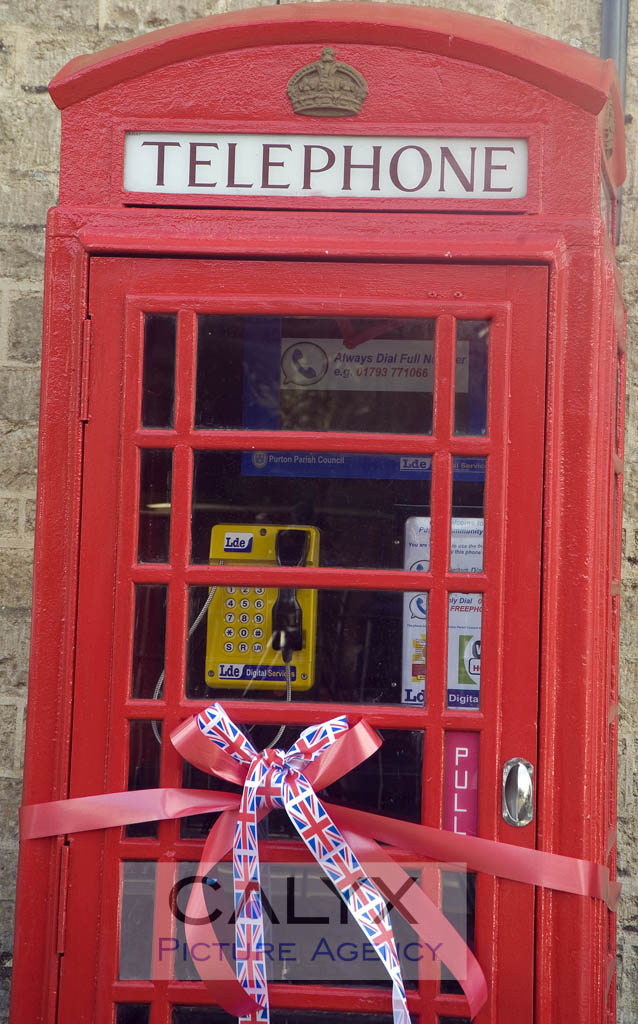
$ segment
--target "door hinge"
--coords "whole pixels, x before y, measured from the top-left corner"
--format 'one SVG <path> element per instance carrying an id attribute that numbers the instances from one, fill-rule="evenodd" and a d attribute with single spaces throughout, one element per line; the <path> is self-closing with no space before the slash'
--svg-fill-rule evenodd
<path id="1" fill-rule="evenodd" d="M 67 905 L 68 872 L 70 848 L 68 842 L 60 846 L 59 879 L 59 886 L 58 890 L 59 894 L 57 930 L 57 939 L 56 943 L 58 955 L 62 955 L 65 950 L 65 937 L 66 927 Z"/>
<path id="2" fill-rule="evenodd" d="M 92 320 L 86 319 L 83 324 L 82 341 L 81 366 L 80 401 L 80 410 L 79 414 L 81 422 L 87 422 L 89 418 L 89 395 L 90 373 L 91 344 L 92 340 Z"/>

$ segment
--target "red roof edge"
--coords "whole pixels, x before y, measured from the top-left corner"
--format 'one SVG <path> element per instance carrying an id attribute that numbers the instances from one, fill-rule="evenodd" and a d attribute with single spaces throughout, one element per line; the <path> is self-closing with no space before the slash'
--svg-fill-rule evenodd
<path id="1" fill-rule="evenodd" d="M 160 67 L 209 54 L 240 48 L 301 42 L 387 44 L 439 54 L 489 67 L 537 86 L 593 114 L 599 113 L 617 82 L 608 62 L 549 38 L 493 20 L 457 12 L 424 7 L 360 2 L 322 2 L 263 7 L 204 18 L 153 32 L 93 54 L 80 56 L 70 61 L 51 81 L 49 89 L 54 102 L 61 109 Z"/>

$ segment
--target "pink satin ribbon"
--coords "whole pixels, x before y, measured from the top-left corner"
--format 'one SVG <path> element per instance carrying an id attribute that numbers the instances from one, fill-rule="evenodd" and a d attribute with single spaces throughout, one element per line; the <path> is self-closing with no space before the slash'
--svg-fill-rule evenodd
<path id="1" fill-rule="evenodd" d="M 615 911 L 622 887 L 610 878 L 608 868 L 588 861 L 458 834 L 323 802 L 324 806 L 366 870 L 372 871 L 387 893 L 399 893 L 409 878 L 392 856 L 398 850 L 432 860 L 465 864 L 467 869 L 573 894 L 599 898 Z M 208 812 L 221 812 L 204 845 L 197 878 L 204 879 L 232 848 L 240 795 L 174 788 L 162 788 L 76 798 L 22 807 L 20 814 L 21 835 L 28 839 L 128 825 L 145 821 L 173 819 Z M 464 941 L 422 890 L 412 885 L 405 918 L 424 942 L 437 933 L 443 944 L 440 958 L 460 981 L 468 1002 L 470 1015 L 473 1019 L 486 1002 L 487 988 L 483 971 Z M 382 739 L 366 722 L 359 722 L 336 740 L 330 748 L 306 769 L 305 776 L 315 790 L 327 787 L 373 754 L 381 745 Z M 195 716 L 174 729 L 170 739 L 183 758 L 208 773 L 243 786 L 248 769 L 201 734 Z M 197 965 L 202 980 L 214 993 L 216 1002 L 237 1018 L 254 1012 L 257 1004 L 245 994 L 226 958 Z M 186 939 L 189 947 L 215 938 L 204 899 L 204 885 L 193 885 L 186 912 Z"/>

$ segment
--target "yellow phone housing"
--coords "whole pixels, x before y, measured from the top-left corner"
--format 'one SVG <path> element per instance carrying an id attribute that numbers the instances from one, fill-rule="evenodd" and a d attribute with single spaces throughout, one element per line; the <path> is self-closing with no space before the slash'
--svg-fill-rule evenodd
<path id="1" fill-rule="evenodd" d="M 285 669 L 281 652 L 272 648 L 272 610 L 278 595 L 277 588 L 218 586 L 208 609 L 205 667 L 205 683 L 211 688 L 250 690 L 285 690 Z M 277 564 L 275 543 L 280 530 L 295 529 L 307 531 L 309 538 L 305 566 L 318 566 L 319 532 L 316 527 L 291 525 L 265 525 L 252 524 L 217 524 L 212 528 L 209 555 L 211 564 L 268 566 Z M 310 689 L 314 681 L 314 663 L 316 638 L 317 590 L 303 589 L 295 592 L 302 614 L 303 648 L 294 652 L 290 663 L 292 690 L 302 691 Z"/>

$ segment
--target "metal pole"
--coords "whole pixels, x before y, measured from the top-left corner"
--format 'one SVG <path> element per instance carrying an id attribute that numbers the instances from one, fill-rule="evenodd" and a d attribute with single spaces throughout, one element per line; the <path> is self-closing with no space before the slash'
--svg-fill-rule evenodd
<path id="1" fill-rule="evenodd" d="M 601 23 L 601 36 L 600 53 L 601 57 L 613 59 L 617 66 L 624 109 L 626 89 L 627 34 L 628 20 L 628 0 L 602 0 Z M 616 220 L 616 242 L 620 242 L 620 232 L 622 208 L 622 188 L 618 190 Z"/>

